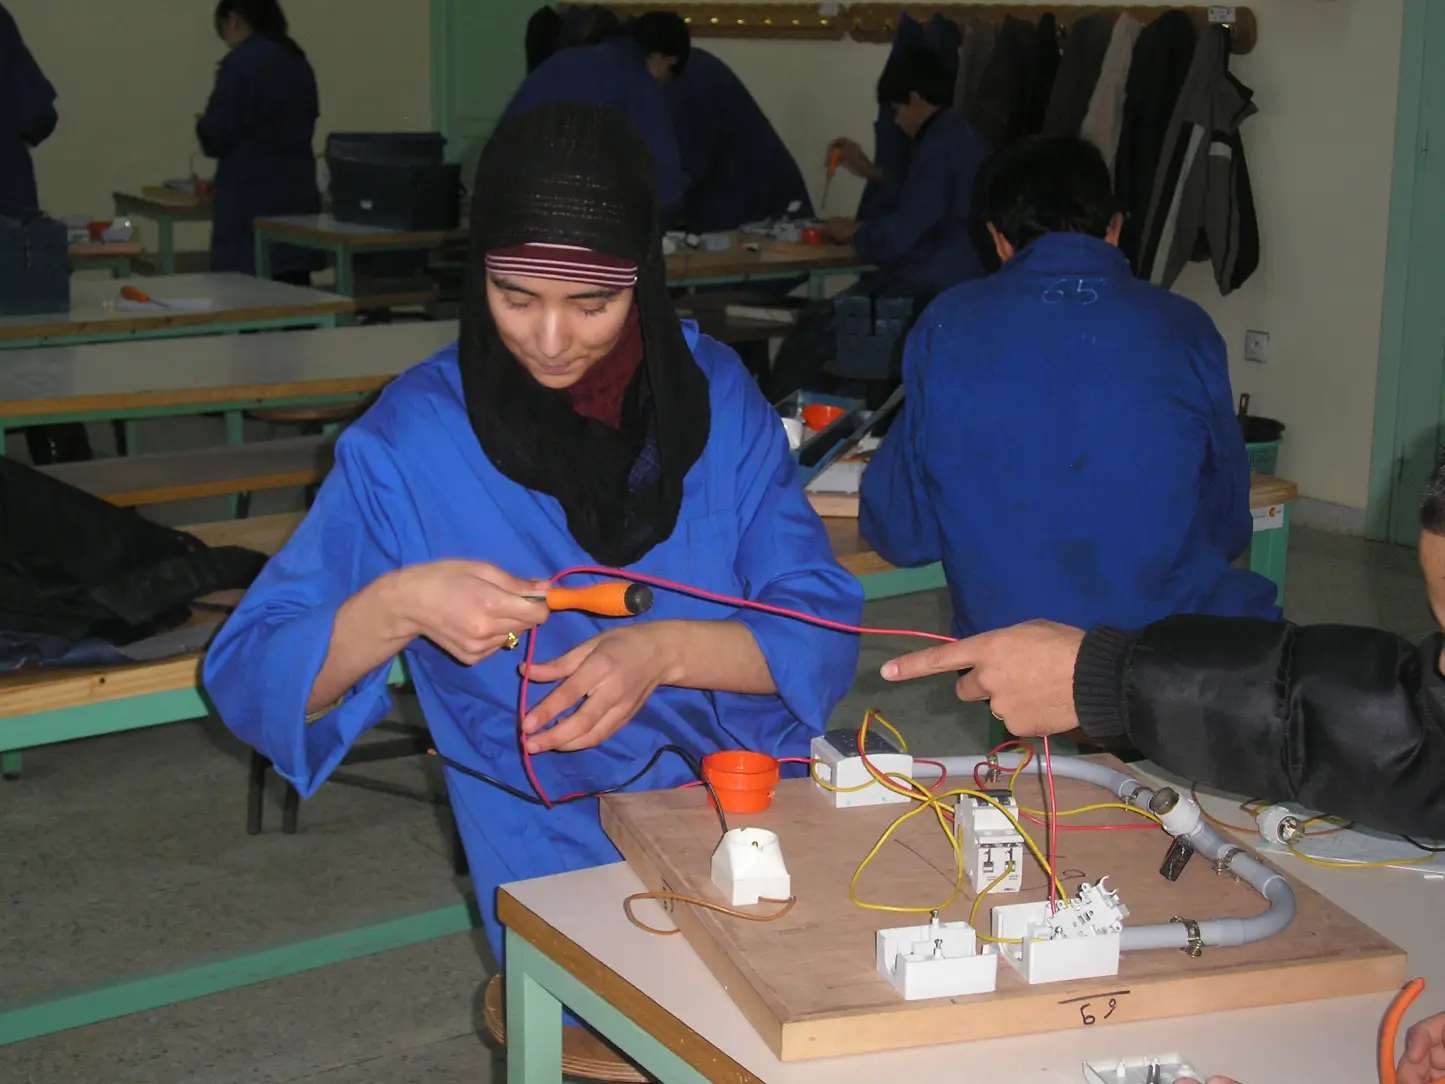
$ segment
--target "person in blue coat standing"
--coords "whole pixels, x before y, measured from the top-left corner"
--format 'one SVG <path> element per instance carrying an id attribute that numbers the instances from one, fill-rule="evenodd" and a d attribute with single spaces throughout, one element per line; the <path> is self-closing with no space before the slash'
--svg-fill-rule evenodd
<path id="1" fill-rule="evenodd" d="M 543 102 L 564 101 L 595 102 L 619 111 L 644 140 L 656 174 L 658 196 L 665 221 L 672 221 L 681 212 L 686 182 L 670 109 L 661 86 L 686 68 L 691 50 L 689 29 L 679 16 L 670 12 L 649 12 L 630 21 L 621 33 L 611 34 L 595 44 L 559 49 L 525 77 L 503 114 L 503 122 Z"/>
<path id="2" fill-rule="evenodd" d="M 0 4 L 0 211 L 33 211 L 39 208 L 38 193 L 30 151 L 51 135 L 59 122 L 55 107 L 56 92 L 25 44 L 15 20 L 4 6 Z"/>
<path id="3" fill-rule="evenodd" d="M 313 794 L 361 734 L 386 715 L 390 661 L 403 654 L 442 764 L 488 939 L 506 965 L 495 893 L 506 883 L 620 860 L 599 821 L 598 792 L 675 788 L 694 780 L 697 760 L 714 751 L 742 749 L 801 759 L 852 682 L 858 655 L 857 637 L 744 607 L 742 599 L 856 626 L 862 610 L 862 587 L 835 560 L 823 525 L 799 485 L 783 427 L 732 351 L 679 320 L 667 293 L 654 179 L 642 141 L 619 113 L 595 103 L 552 102 L 504 121 L 482 151 L 473 198 L 471 247 L 459 342 L 404 372 L 338 440 L 335 466 L 296 533 L 259 577 L 214 641 L 204 664 L 204 684 L 226 725 L 261 751 L 305 797 Z M 728 596 L 723 604 L 656 587 L 651 610 L 631 621 L 549 610 L 537 597 L 563 570 L 602 565 Z M 597 582 L 591 574 L 563 578 L 565 587 Z"/>
<path id="4" fill-rule="evenodd" d="M 220 0 L 214 12 L 215 29 L 230 50 L 219 65 L 214 88 L 196 130 L 203 153 L 216 160 L 210 270 L 255 273 L 255 261 L 252 222 L 259 217 L 319 213 L 321 205 L 313 141 L 320 100 L 314 72 L 301 47 L 289 36 L 286 18 L 277 0 Z M 317 253 L 291 246 L 278 246 L 272 254 L 272 278 L 309 285 L 311 272 L 321 264 Z"/>
<path id="5" fill-rule="evenodd" d="M 693 48 L 685 69 L 667 84 L 666 93 L 673 108 L 676 133 L 687 185 L 682 218 L 683 228 L 694 233 L 733 230 L 744 224 L 782 216 L 795 207 L 797 217 L 812 218 L 813 209 L 806 184 L 796 161 L 746 86 L 727 64 L 708 51 Z"/>
<path id="6" fill-rule="evenodd" d="M 954 632 L 964 637 L 1032 619 L 1136 629 L 1169 615 L 1189 613 L 1279 619 L 1275 586 L 1263 577 L 1230 566 L 1251 543 L 1250 469 L 1233 406 L 1225 344 L 1206 313 L 1194 303 L 1136 279 L 1117 244 L 1120 227 L 1106 164 L 1095 146 L 1072 136 L 1025 141 L 1001 156 L 986 187 L 987 223 L 1004 266 L 995 275 L 946 290 L 924 311 L 907 341 L 903 369 L 906 397 L 901 413 L 867 468 L 862 484 L 861 533 L 884 559 L 906 568 L 942 560 L 954 608 Z"/>

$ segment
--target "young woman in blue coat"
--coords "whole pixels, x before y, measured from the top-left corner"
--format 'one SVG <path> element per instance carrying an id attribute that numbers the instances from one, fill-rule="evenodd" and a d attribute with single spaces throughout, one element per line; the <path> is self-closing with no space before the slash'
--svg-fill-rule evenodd
<path id="1" fill-rule="evenodd" d="M 259 217 L 318 213 L 321 204 L 312 142 L 320 107 L 316 79 L 304 52 L 289 36 L 286 18 L 277 0 L 220 0 L 213 15 L 217 32 L 230 49 L 218 68 L 215 86 L 196 130 L 203 153 L 217 160 L 210 270 L 255 273 L 252 221 Z M 272 257 L 273 278 L 306 285 L 319 262 L 316 254 L 293 246 L 278 246 Z"/>
<path id="2" fill-rule="evenodd" d="M 544 103 L 502 124 L 482 152 L 474 194 L 470 261 L 459 342 L 402 374 L 337 442 L 336 465 L 298 531 L 257 580 L 208 652 L 203 680 L 223 720 L 306 796 L 313 794 L 357 738 L 389 710 L 386 676 L 393 657 L 403 654 L 440 755 L 489 940 L 503 954 L 494 896 L 502 883 L 620 860 L 601 827 L 595 797 L 547 806 L 545 801 L 629 785 L 629 789 L 673 788 L 694 778 L 688 759 L 736 747 L 801 758 L 852 681 L 859 648 L 853 636 L 659 589 L 643 618 L 623 621 L 549 609 L 533 598 L 563 569 L 601 564 L 856 625 L 862 589 L 834 560 L 824 528 L 799 486 L 781 422 L 732 351 L 679 321 L 667 295 L 654 181 L 643 142 L 620 114 L 592 102 Z M 533 636 L 536 660 L 524 714 L 518 643 Z"/>

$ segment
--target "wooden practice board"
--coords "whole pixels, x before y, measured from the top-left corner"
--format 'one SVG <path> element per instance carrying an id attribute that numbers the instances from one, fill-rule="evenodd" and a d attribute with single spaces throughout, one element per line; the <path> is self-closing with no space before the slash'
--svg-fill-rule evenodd
<path id="1" fill-rule="evenodd" d="M 729 827 L 762 827 L 778 833 L 797 903 L 776 923 L 749 922 L 684 904 L 667 904 L 669 916 L 781 1061 L 791 1061 L 1202 1013 L 1393 990 L 1405 980 L 1405 954 L 1396 946 L 1292 877 L 1299 912 L 1288 930 L 1273 939 L 1236 949 L 1208 948 L 1195 960 L 1180 950 L 1125 953 L 1117 977 L 1029 986 L 1001 959 L 995 993 L 906 1003 L 875 967 L 876 930 L 927 922 L 927 916 L 865 910 L 849 901 L 848 886 L 854 870 L 889 824 L 908 808 L 897 804 L 836 811 L 809 780 L 790 780 L 780 784 L 772 807 L 762 814 L 729 817 Z M 1058 869 L 1068 891 L 1104 875 L 1130 910 L 1129 925 L 1247 916 L 1265 910 L 1264 900 L 1247 886 L 1214 873 L 1211 863 L 1196 855 L 1173 884 L 1158 873 L 1170 841 L 1160 830 L 1059 833 Z M 719 824 L 699 788 L 606 796 L 601 801 L 602 826 L 649 890 L 666 890 L 726 903 L 710 881 L 710 856 L 719 839 Z M 866 902 L 935 907 L 949 895 L 955 875 L 954 855 L 934 816 L 920 813 L 901 826 L 861 878 L 857 894 Z M 1045 899 L 1047 883 L 1037 862 L 1028 861 L 1022 893 L 988 897 L 980 910 L 978 928 L 988 932 L 990 906 Z M 1109 800 L 1107 793 L 1090 785 L 1059 778 L 1056 791 L 1061 810 Z M 1070 817 L 1069 824 L 1121 823 L 1139 819 L 1121 810 Z M 1042 809 L 1042 786 L 1033 775 L 1019 783 L 1020 805 Z M 944 920 L 967 920 L 973 894 L 966 886 L 958 901 L 941 913 Z M 1043 849 L 1044 828 L 1024 824 Z"/>

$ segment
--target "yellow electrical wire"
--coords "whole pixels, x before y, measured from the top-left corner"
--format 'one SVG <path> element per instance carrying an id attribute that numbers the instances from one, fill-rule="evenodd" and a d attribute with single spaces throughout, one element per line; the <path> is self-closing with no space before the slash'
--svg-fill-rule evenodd
<path id="1" fill-rule="evenodd" d="M 1069 810 L 1054 811 L 1052 815 L 1056 818 L 1078 815 L 1084 813 L 1105 810 L 1121 810 L 1138 815 L 1157 824 L 1161 823 L 1158 817 L 1149 810 L 1119 802 L 1093 804 Z M 1033 758 L 1031 756 L 1024 759 L 1019 766 L 1011 772 L 1008 790 L 1011 796 L 1015 794 L 1015 789 L 1020 775 Z M 1038 817 L 1049 816 L 1048 811 L 1026 808 L 1020 805 L 1019 809 L 1020 813 Z"/>
<path id="2" fill-rule="evenodd" d="M 977 924 L 977 917 L 979 909 L 985 897 L 991 893 L 1013 871 L 1014 863 L 1009 860 L 1003 872 L 978 893 L 975 898 L 969 914 L 969 924 L 974 930 L 976 936 L 980 941 L 997 944 L 1021 944 L 1023 939 L 1000 939 L 979 932 Z"/>
<path id="3" fill-rule="evenodd" d="M 1309 864 L 1328 868 L 1349 869 L 1356 870 L 1360 869 L 1387 868 L 1402 866 L 1424 865 L 1434 861 L 1439 856 L 1432 854 L 1419 858 L 1404 859 L 1393 861 L 1351 862 L 1319 858 L 1302 853 L 1296 848 L 1301 839 L 1287 841 L 1285 845 L 1296 858 Z M 1312 835 L 1323 835 L 1329 833 L 1315 833 Z"/>

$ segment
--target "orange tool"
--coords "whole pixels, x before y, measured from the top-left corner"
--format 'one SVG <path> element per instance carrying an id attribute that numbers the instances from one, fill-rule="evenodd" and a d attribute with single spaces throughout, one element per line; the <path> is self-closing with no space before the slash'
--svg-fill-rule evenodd
<path id="1" fill-rule="evenodd" d="M 838 147 L 832 147 L 829 151 L 827 162 L 827 170 L 824 189 L 820 203 L 820 212 L 826 205 L 831 182 L 836 174 L 840 160 L 840 151 Z"/>
<path id="2" fill-rule="evenodd" d="M 121 297 L 142 304 L 153 304 L 162 307 L 169 307 L 166 303 L 152 298 L 147 294 L 136 287 L 127 285 L 121 288 Z"/>
<path id="3" fill-rule="evenodd" d="M 575 610 L 606 617 L 627 617 L 640 615 L 650 609 L 653 599 L 651 588 L 643 583 L 608 582 L 577 589 L 552 588 L 544 595 L 523 596 L 534 601 L 545 601 L 551 611 Z"/>
<path id="4" fill-rule="evenodd" d="M 1387 1012 L 1380 1032 L 1379 1061 L 1378 1066 L 1381 1084 L 1397 1084 L 1397 1069 L 1395 1061 L 1395 1049 L 1399 1027 L 1408 1009 L 1425 988 L 1424 978 L 1416 978 L 1406 985 L 1396 996 Z"/>

